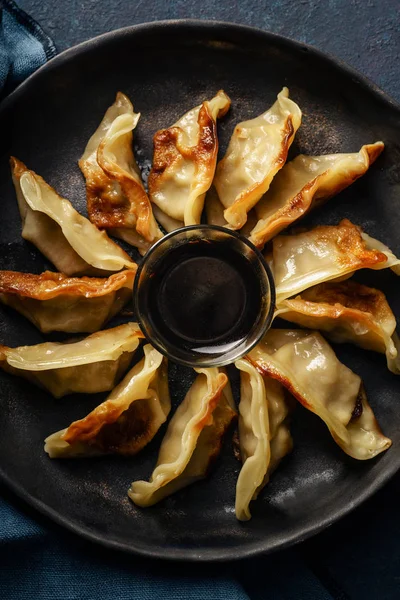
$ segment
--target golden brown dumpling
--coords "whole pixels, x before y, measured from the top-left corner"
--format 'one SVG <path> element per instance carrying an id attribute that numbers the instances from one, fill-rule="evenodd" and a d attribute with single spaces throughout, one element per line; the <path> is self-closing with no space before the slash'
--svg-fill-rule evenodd
<path id="1" fill-rule="evenodd" d="M 301 111 L 297 104 L 289 98 L 289 92 L 287 88 L 283 88 L 272 107 L 264 113 L 253 119 L 238 124 L 235 128 L 226 153 L 223 159 L 218 163 L 214 183 L 220 201 L 225 208 L 224 217 L 233 229 L 239 229 L 243 227 L 247 219 L 247 214 L 257 203 L 269 187 L 274 177 L 286 162 L 288 151 L 293 141 L 295 134 L 301 123 Z"/>
<path id="2" fill-rule="evenodd" d="M 326 424 L 335 442 L 349 455 L 358 460 L 370 459 L 389 448 L 392 441 L 384 436 L 369 405 L 361 379 L 347 367 L 338 360 L 333 350 L 319 333 L 300 330 L 289 330 L 271 329 L 257 346 L 247 356 L 260 372 L 275 379 L 285 386 L 304 407 L 318 415 Z"/>
<path id="3" fill-rule="evenodd" d="M 219 453 L 223 436 L 236 414 L 227 375 L 216 368 L 196 369 L 198 375 L 183 401 L 178 407 L 170 422 L 160 448 L 157 464 L 149 482 L 143 481 L 133 482 L 128 494 L 134 503 L 142 507 L 151 506 L 180 489 L 206 476 L 211 462 Z"/>
<path id="4" fill-rule="evenodd" d="M 15 158 L 11 158 L 11 164 L 13 179 L 23 226 L 22 237 L 35 245 L 56 267 L 59 271 L 68 275 L 101 275 L 105 276 L 128 267 L 136 270 L 137 266 L 125 252 L 103 232 L 99 231 L 91 222 L 76 211 L 68 200 L 63 198 L 37 174 L 29 169 L 20 161 Z"/>
<path id="5" fill-rule="evenodd" d="M 55 331 L 74 333 L 84 332 L 91 333 L 97 331 L 103 327 L 105 323 L 120 311 L 131 298 L 135 274 L 135 270 L 126 270 L 112 275 L 108 278 L 72 278 L 62 274 L 47 271 L 39 275 L 9 271 L 0 271 L 0 302 L 15 309 L 27 318 L 44 333 Z"/>
<path id="6" fill-rule="evenodd" d="M 372 269 L 376 270 L 390 268 L 399 274 L 399 261 L 385 245 L 365 234 L 361 228 L 345 219 L 335 226 L 318 226 L 308 231 L 291 235 L 278 235 L 272 242 L 272 259 L 270 263 L 274 276 L 276 288 L 276 300 L 278 308 L 282 300 L 293 296 L 314 285 L 334 279 L 350 277 L 352 273 L 360 269 Z"/>
<path id="7" fill-rule="evenodd" d="M 0 346 L 0 369 L 28 380 L 49 391 L 54 397 L 59 398 L 70 393 L 93 393 L 109 391 L 116 385 L 127 370 L 140 341 L 144 337 L 136 323 L 129 323 L 98 332 L 78 341 L 60 342 L 47 342 L 40 344 L 15 348 Z"/>
<path id="8" fill-rule="evenodd" d="M 72 423 L 68 428 L 52 434 L 45 441 L 45 450 L 51 458 L 65 458 L 89 456 L 113 453 L 125 455 L 135 455 L 151 441 L 168 416 L 171 406 L 168 383 L 167 360 L 156 350 L 147 344 L 144 348 L 144 358 L 130 370 L 124 378 L 105 400 L 85 417 Z"/>
<path id="9" fill-rule="evenodd" d="M 269 190 L 256 205 L 255 209 L 258 221 L 251 233 L 250 239 L 256 246 L 261 247 L 284 229 L 312 210 L 350 185 L 365 173 L 384 149 L 384 145 L 381 141 L 373 144 L 363 146 L 358 153 L 315 156 L 298 155 L 293 161 L 286 164 L 277 174 L 273 181 Z"/>
<path id="10" fill-rule="evenodd" d="M 190 110 L 171 127 L 157 132 L 154 137 L 154 153 L 153 164 L 148 181 L 150 199 L 158 208 L 157 217 L 162 225 L 168 230 L 181 226 L 186 226 L 200 223 L 206 191 L 210 188 L 214 176 L 218 150 L 217 119 L 225 115 L 230 106 L 230 98 L 221 90 L 213 98 Z"/>
<path id="11" fill-rule="evenodd" d="M 333 341 L 337 343 L 348 342 L 353 343 L 363 348 L 386 354 L 389 369 L 394 373 L 400 374 L 400 358 L 398 354 L 400 344 L 396 332 L 396 320 L 389 306 L 385 296 L 382 291 L 349 280 L 341 282 L 326 282 L 304 291 L 294 298 L 285 300 L 281 303 L 274 315 L 307 328 L 321 330 Z"/>
<path id="12" fill-rule="evenodd" d="M 236 516 L 240 521 L 245 521 L 251 518 L 249 507 L 251 501 L 256 499 L 260 491 L 267 483 L 272 472 L 276 468 L 283 457 L 291 451 L 293 444 L 287 421 L 289 409 L 285 396 L 285 390 L 279 382 L 267 376 L 261 375 L 252 363 L 245 359 L 241 359 L 235 362 L 235 366 L 241 371 L 241 387 L 239 409 L 239 439 L 240 453 L 243 464 L 238 479 L 236 489 L 236 502 L 235 506 Z"/>
<path id="13" fill-rule="evenodd" d="M 142 183 L 140 172 L 134 157 L 132 147 L 133 132 L 141 115 L 134 112 L 130 101 L 124 93 L 118 92 L 114 103 L 107 110 L 99 126 L 90 139 L 80 160 L 79 165 L 86 180 L 88 214 L 91 222 L 101 229 L 107 229 L 113 235 L 137 247 L 142 254 L 162 235 L 153 216 L 151 205 Z"/>

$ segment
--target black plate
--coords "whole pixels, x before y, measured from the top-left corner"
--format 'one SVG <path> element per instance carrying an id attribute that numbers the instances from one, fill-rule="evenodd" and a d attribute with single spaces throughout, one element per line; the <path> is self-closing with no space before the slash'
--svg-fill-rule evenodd
<path id="1" fill-rule="evenodd" d="M 300 151 L 311 154 L 358 150 L 362 144 L 382 139 L 387 144 L 384 154 L 365 177 L 313 215 L 307 222 L 333 224 L 347 216 L 370 232 L 400 253 L 400 168 L 400 108 L 375 86 L 345 66 L 311 48 L 265 32 L 230 24 L 185 21 L 147 24 L 110 33 L 62 53 L 26 81 L 3 104 L 0 115 L 1 268 L 40 272 L 48 265 L 38 251 L 20 238 L 21 225 L 8 166 L 8 156 L 14 154 L 33 168 L 85 213 L 85 187 L 77 162 L 88 139 L 119 89 L 127 93 L 142 116 L 135 138 L 138 160 L 146 173 L 152 157 L 152 136 L 157 129 L 170 125 L 185 111 L 223 87 L 233 100 L 232 111 L 219 127 L 222 152 L 236 122 L 260 113 L 270 105 L 284 84 L 289 86 L 291 95 L 303 109 L 303 122 L 291 151 L 292 156 Z M 232 454 L 229 439 L 209 480 L 190 486 L 152 509 L 138 510 L 125 495 L 131 480 L 149 477 L 163 431 L 137 459 L 106 458 L 71 461 L 50 460 L 43 452 L 43 438 L 94 408 L 102 397 L 70 396 L 58 401 L 18 379 L 1 373 L 0 450 L 2 479 L 23 498 L 44 513 L 75 532 L 104 545 L 149 556 L 187 560 L 222 560 L 246 557 L 288 546 L 322 530 L 366 499 L 395 473 L 400 464 L 400 380 L 386 370 L 385 357 L 346 346 L 338 347 L 339 357 L 364 378 L 369 398 L 386 434 L 393 439 L 393 447 L 378 459 L 368 462 L 353 461 L 336 447 L 323 423 L 299 406 L 294 419 L 293 428 L 295 452 L 285 460 L 253 508 L 253 520 L 244 524 L 236 521 L 234 513 L 235 487 L 239 466 Z M 14 312 L 1 307 L 1 342 L 13 346 L 40 342 L 44 337 Z M 368 272 L 365 279 L 386 292 L 396 314 L 400 314 L 399 281 L 391 272 Z M 171 366 L 173 404 L 181 400 L 189 384 L 187 370 L 184 378 Z"/>

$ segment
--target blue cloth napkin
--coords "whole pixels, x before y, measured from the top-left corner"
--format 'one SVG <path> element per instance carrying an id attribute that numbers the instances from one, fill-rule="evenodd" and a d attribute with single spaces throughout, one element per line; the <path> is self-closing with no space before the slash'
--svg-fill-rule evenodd
<path id="1" fill-rule="evenodd" d="M 56 55 L 56 49 L 52 41 L 35 21 L 18 7 L 12 0 L 4 0 L 0 2 L 1 16 L 0 45 L 0 92 L 4 95 L 9 92 L 27 77 L 47 61 Z"/>
<path id="2" fill-rule="evenodd" d="M 98 547 L 67 532 L 40 515 L 0 486 L 0 600 L 93 600 L 100 597 L 104 600 L 360 600 L 398 600 L 400 596 L 400 513 L 399 509 L 400 479 L 398 475 L 370 501 L 328 531 L 295 548 L 275 555 L 228 565 L 183 565 L 150 561 Z M 37 24 L 10 0 L 0 1 L 1 16 L 0 45 L 0 94 L 4 96 L 56 53 L 55 45 Z"/>

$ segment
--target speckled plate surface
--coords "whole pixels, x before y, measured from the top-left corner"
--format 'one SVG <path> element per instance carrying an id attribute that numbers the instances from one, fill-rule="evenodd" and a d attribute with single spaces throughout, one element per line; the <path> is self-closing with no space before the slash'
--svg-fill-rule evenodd
<path id="1" fill-rule="evenodd" d="M 0 267 L 37 273 L 52 266 L 20 236 L 21 225 L 8 166 L 9 154 L 18 156 L 86 214 L 84 182 L 76 161 L 118 89 L 127 93 L 142 116 L 135 134 L 136 155 L 145 175 L 148 171 L 152 154 L 152 137 L 157 129 L 171 125 L 181 114 L 222 88 L 232 97 L 232 110 L 219 126 L 222 153 L 235 123 L 260 113 L 271 105 L 283 85 L 289 86 L 291 95 L 303 110 L 303 123 L 291 148 L 290 157 L 300 152 L 315 154 L 358 150 L 362 144 L 382 139 L 387 146 L 384 153 L 364 178 L 305 220 L 303 224 L 334 224 L 346 216 L 400 254 L 400 108 L 376 87 L 349 68 L 311 48 L 259 30 L 224 23 L 180 21 L 148 24 L 109 33 L 63 53 L 24 82 L 0 107 L 0 196 L 1 200 Z M 164 428 L 141 454 L 132 460 L 112 457 L 71 461 L 50 460 L 43 451 L 43 438 L 82 416 L 102 400 L 103 396 L 69 396 L 57 401 L 23 381 L 0 372 L 0 477 L 19 495 L 42 512 L 77 533 L 104 545 L 159 558 L 189 560 L 224 560 L 241 558 L 286 547 L 323 529 L 361 503 L 394 474 L 400 465 L 400 380 L 387 371 L 385 357 L 344 345 L 336 348 L 340 359 L 363 377 L 370 401 L 385 433 L 394 440 L 391 450 L 371 462 L 358 462 L 346 456 L 332 440 L 324 424 L 299 406 L 293 418 L 294 451 L 282 464 L 252 509 L 253 519 L 247 523 L 237 523 L 234 513 L 235 486 L 239 469 L 229 437 L 209 479 L 189 487 L 150 509 L 137 509 L 125 495 L 132 480 L 150 477 Z M 0 306 L 1 343 L 12 346 L 37 343 L 45 339 L 29 322 L 10 310 Z M 396 315 L 400 315 L 400 281 L 389 271 L 361 273 L 359 279 L 384 290 Z M 170 365 L 172 398 L 175 407 L 190 386 L 191 370 Z"/>

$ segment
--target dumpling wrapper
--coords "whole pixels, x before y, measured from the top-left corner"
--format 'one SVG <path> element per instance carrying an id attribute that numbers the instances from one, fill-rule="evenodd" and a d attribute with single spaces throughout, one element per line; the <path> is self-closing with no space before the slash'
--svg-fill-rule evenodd
<path id="1" fill-rule="evenodd" d="M 301 123 L 301 111 L 297 104 L 290 99 L 288 90 L 285 86 L 279 94 L 276 101 L 269 110 L 255 118 L 238 124 L 235 129 L 224 157 L 217 165 L 214 183 L 220 200 L 225 209 L 224 216 L 226 220 L 233 229 L 240 229 L 245 224 L 249 210 L 256 205 L 260 199 L 267 191 L 276 173 L 282 168 L 286 161 L 288 152 L 294 138 L 295 134 Z"/>
<path id="2" fill-rule="evenodd" d="M 98 128 L 91 137 L 79 162 L 80 167 L 86 181 L 88 217 L 98 228 L 109 230 L 111 234 L 138 248 L 142 255 L 162 234 L 154 218 L 151 205 L 142 182 L 140 172 L 134 157 L 132 147 L 133 131 L 136 127 L 141 114 L 134 112 L 131 102 L 124 93 L 118 92 L 114 103 L 107 110 Z"/>
<path id="3" fill-rule="evenodd" d="M 207 224 L 225 227 L 230 227 L 226 220 L 224 216 L 224 207 L 220 201 L 216 190 L 213 184 L 208 191 L 206 195 L 205 202 L 205 208 Z"/>
<path id="4" fill-rule="evenodd" d="M 319 333 L 299 330 L 281 330 L 275 329 L 269 331 L 260 343 L 247 356 L 260 372 L 277 380 L 290 391 L 303 406 L 320 417 L 324 421 L 336 443 L 350 456 L 359 460 L 371 459 L 391 446 L 391 440 L 384 436 L 368 403 L 361 379 L 338 360 L 333 350 Z"/>
<path id="5" fill-rule="evenodd" d="M 223 435 L 236 415 L 231 389 L 226 374 L 215 368 L 208 369 L 196 369 L 198 375 L 182 402 L 178 407 L 170 422 L 160 448 L 157 464 L 149 482 L 143 481 L 133 482 L 128 492 L 129 498 L 140 507 L 148 507 L 188 485 L 206 476 L 211 463 L 219 453 Z"/>
<path id="6" fill-rule="evenodd" d="M 314 285 L 334 279 L 349 277 L 357 270 L 366 268 L 377 270 L 391 267 L 396 273 L 396 267 L 399 262 L 389 249 L 378 241 L 364 234 L 361 228 L 344 218 L 337 226 L 318 226 L 308 231 L 293 235 L 281 235 L 273 239 L 272 262 L 271 267 L 273 272 L 276 288 L 276 301 L 278 308 L 282 300 L 293 296 Z"/>
<path id="7" fill-rule="evenodd" d="M 274 179 L 268 191 L 257 204 L 255 208 L 258 221 L 249 238 L 257 247 L 261 247 L 284 229 L 312 210 L 350 185 L 365 173 L 382 152 L 385 146 L 381 141 L 368 145 L 364 145 L 358 153 L 315 156 L 299 155 L 292 161 L 283 166 Z"/>
<path id="8" fill-rule="evenodd" d="M 370 236 L 364 232 L 361 233 L 362 237 L 366 245 L 369 249 L 373 248 L 383 253 L 386 257 L 388 262 L 387 263 L 386 268 L 390 268 L 396 275 L 400 275 L 400 259 L 397 258 L 390 249 L 390 248 L 378 240 Z"/>
<path id="9" fill-rule="evenodd" d="M 157 217 L 162 225 L 167 224 L 166 229 L 171 231 L 175 222 L 176 227 L 192 225 L 200 223 L 206 191 L 210 188 L 215 172 L 218 150 L 217 119 L 223 117 L 230 108 L 230 99 L 221 89 L 215 97 L 190 110 L 171 127 L 157 132 L 154 137 L 154 151 L 153 164 L 148 180 L 150 201 L 158 207 Z M 162 218 L 161 211 L 171 219 Z"/>
<path id="10" fill-rule="evenodd" d="M 58 331 L 73 333 L 85 332 L 90 333 L 100 330 L 104 324 L 120 311 L 131 298 L 135 274 L 135 270 L 126 270 L 112 275 L 108 278 L 71 278 L 59 273 L 55 273 L 47 271 L 39 275 L 9 271 L 0 271 L 0 302 L 16 310 L 28 319 L 43 333 Z"/>
<path id="11" fill-rule="evenodd" d="M 67 428 L 50 435 L 45 441 L 45 450 L 51 458 L 61 458 L 82 457 L 113 453 L 124 455 L 135 455 L 151 441 L 168 416 L 171 406 L 168 384 L 167 360 L 156 350 L 147 344 L 144 348 L 144 358 L 127 373 L 124 378 L 105 400 L 84 418 L 74 422 Z"/>
<path id="12" fill-rule="evenodd" d="M 224 217 L 224 208 L 219 199 L 214 186 L 211 186 L 210 190 L 207 193 L 205 203 L 205 207 L 207 224 L 230 228 Z M 250 237 L 251 232 L 257 223 L 257 219 L 255 209 L 251 209 L 247 215 L 247 221 L 241 229 L 240 232 L 244 237 Z"/>
<path id="13" fill-rule="evenodd" d="M 68 275 L 105 275 L 127 268 L 136 270 L 137 266 L 125 252 L 103 232 L 99 231 L 90 221 L 77 212 L 69 201 L 63 198 L 37 174 L 30 170 L 20 161 L 12 157 L 11 164 L 14 184 L 23 225 L 22 237 L 35 245 L 56 267 L 59 271 Z"/>
<path id="14" fill-rule="evenodd" d="M 108 391 L 114 388 L 129 367 L 133 354 L 136 350 L 140 341 L 144 337 L 136 323 L 128 323 L 114 328 L 98 332 L 78 341 L 66 342 L 46 342 L 41 344 L 11 348 L 0 346 L 0 368 L 7 372 L 24 378 L 47 390 L 56 398 L 73 393 L 94 393 Z"/>
<path id="15" fill-rule="evenodd" d="M 183 222 L 175 219 L 171 217 L 165 213 L 155 204 L 152 205 L 154 215 L 157 220 L 165 230 L 167 232 L 171 232 L 179 228 L 183 227 Z"/>
<path id="16" fill-rule="evenodd" d="M 241 359 L 235 362 L 235 366 L 241 371 L 241 388 L 239 408 L 239 440 L 241 457 L 243 464 L 237 481 L 235 510 L 237 518 L 242 521 L 250 520 L 251 516 L 249 505 L 251 501 L 256 499 L 260 491 L 268 482 L 271 472 L 276 468 L 283 457 L 291 451 L 293 445 L 292 438 L 287 423 L 287 418 L 289 411 L 285 398 L 285 392 L 283 386 L 277 381 L 261 375 L 253 365 L 246 359 Z"/>
<path id="17" fill-rule="evenodd" d="M 337 343 L 350 342 L 368 350 L 376 351 L 386 355 L 389 370 L 396 374 L 400 374 L 399 338 L 395 332 L 396 328 L 396 320 L 382 291 L 349 280 L 342 282 L 327 282 L 304 291 L 300 295 L 282 302 L 274 315 L 307 328 L 323 331 L 333 341 Z"/>

